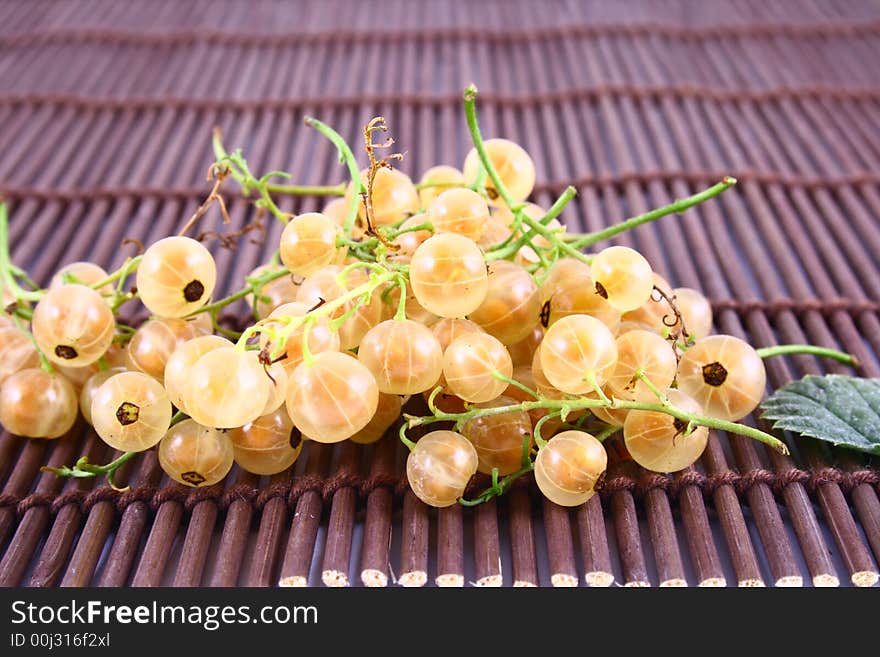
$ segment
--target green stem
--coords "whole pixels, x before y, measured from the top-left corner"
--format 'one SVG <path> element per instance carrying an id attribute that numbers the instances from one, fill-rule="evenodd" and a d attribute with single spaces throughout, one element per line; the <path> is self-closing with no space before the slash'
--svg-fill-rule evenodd
<path id="1" fill-rule="evenodd" d="M 352 187 L 352 196 L 343 229 L 346 236 L 351 237 L 357 216 L 360 199 L 360 194 L 363 189 L 360 172 L 356 159 L 351 149 L 342 136 L 326 124 L 312 117 L 305 117 L 305 124 L 315 129 L 330 140 L 338 149 L 342 162 L 346 164 L 349 170 Z"/>
<path id="2" fill-rule="evenodd" d="M 9 267 L 13 275 L 18 278 L 34 291 L 37 291 L 41 289 L 39 285 L 32 279 L 29 276 L 24 270 L 10 263 Z"/>
<path id="3" fill-rule="evenodd" d="M 408 426 L 406 422 L 401 424 L 399 431 L 399 439 L 411 452 L 415 447 L 417 445 L 406 437 L 406 430 Z"/>
<path id="4" fill-rule="evenodd" d="M 504 494 L 516 480 L 534 470 L 534 464 L 530 459 L 527 465 L 523 465 L 523 467 L 499 480 L 497 477 L 497 469 L 493 471 L 493 481 L 491 486 L 482 492 L 475 498 L 471 500 L 461 498 L 458 500 L 461 505 L 467 507 L 472 507 L 484 503 L 493 498 Z"/>
<path id="5" fill-rule="evenodd" d="M 597 433 L 592 434 L 599 442 L 603 442 L 623 428 L 619 426 L 609 425 Z"/>
<path id="6" fill-rule="evenodd" d="M 579 399 L 556 400 L 544 399 L 499 407 L 477 408 L 461 413 L 436 412 L 433 416 L 421 417 L 408 417 L 410 427 L 444 421 L 449 421 L 463 424 L 472 418 L 522 411 L 542 409 L 572 412 L 579 409 L 602 408 L 654 411 L 667 414 L 686 422 L 691 422 L 697 425 L 745 436 L 763 443 L 784 454 L 788 454 L 788 448 L 782 441 L 767 433 L 747 425 L 688 412 L 671 404 L 658 404 L 633 401 L 618 400 L 608 403 L 600 399 L 578 398 Z"/>
<path id="7" fill-rule="evenodd" d="M 647 376 L 642 369 L 638 369 L 634 378 L 642 381 L 657 398 L 662 405 L 668 403 L 664 395 L 657 387 Z"/>
<path id="8" fill-rule="evenodd" d="M 533 227 L 510 244 L 510 239 L 506 240 L 493 249 L 487 252 L 487 260 L 506 259 L 515 254 L 522 246 L 530 245 L 534 237 L 539 234 Z M 545 227 L 554 219 L 558 217 L 564 209 L 577 194 L 576 188 L 568 186 L 558 198 L 544 216 L 539 219 L 538 223 Z M 561 246 L 561 241 L 555 231 L 549 230 L 552 235 L 551 242 Z M 520 210 L 519 214 L 522 221 L 526 221 L 526 214 Z"/>
<path id="9" fill-rule="evenodd" d="M 89 286 L 97 290 L 107 285 L 118 281 L 120 288 L 124 286 L 124 281 L 132 272 L 136 270 L 142 259 L 141 254 L 132 258 L 128 258 L 121 267 L 106 278 Z"/>
<path id="10" fill-rule="evenodd" d="M 329 314 L 351 302 L 372 294 L 377 288 L 394 279 L 399 275 L 396 271 L 384 270 L 378 264 L 371 267 L 378 267 L 382 273 L 374 273 L 368 281 L 340 296 L 310 311 L 307 315 L 298 317 L 283 317 L 273 318 L 270 323 L 266 323 L 262 320 L 244 330 L 236 344 L 236 348 L 241 351 L 245 349 L 248 341 L 257 334 L 264 333 L 268 334 L 277 351 L 285 351 L 287 338 L 308 318 L 316 319 Z M 285 325 L 279 332 L 271 324 L 280 324 Z"/>
<path id="11" fill-rule="evenodd" d="M 289 178 L 288 174 L 281 172 L 273 172 L 265 175 L 258 179 L 252 174 L 239 148 L 231 156 L 226 150 L 222 140 L 222 133 L 219 128 L 214 131 L 212 142 L 214 152 L 217 162 L 217 167 L 215 171 L 219 174 L 219 169 L 222 165 L 241 186 L 244 194 L 248 195 L 253 187 L 260 193 L 260 198 L 255 205 L 267 208 L 282 224 L 286 224 L 290 215 L 282 211 L 272 199 L 269 178 L 276 176 Z"/>
<path id="12" fill-rule="evenodd" d="M 547 442 L 543 437 L 541 433 L 541 429 L 546 422 L 561 416 L 561 411 L 556 411 L 551 413 L 548 413 L 539 419 L 535 426 L 533 431 L 536 444 L 539 448 L 543 448 Z"/>
<path id="13" fill-rule="evenodd" d="M 14 279 L 13 268 L 10 255 L 8 233 L 8 214 L 5 202 L 0 201 L 0 282 L 3 282 L 2 288 L 8 289 L 13 295 L 17 301 L 39 301 L 43 294 L 41 291 L 26 291 L 21 288 Z"/>
<path id="14" fill-rule="evenodd" d="M 255 279 L 246 287 L 230 295 L 219 300 L 206 305 L 191 313 L 186 317 L 191 317 L 206 312 L 215 313 L 230 304 L 251 294 L 257 295 L 259 290 L 269 283 L 286 275 L 290 274 L 289 269 L 283 268 L 276 271 L 266 273 L 261 275 Z"/>
<path id="15" fill-rule="evenodd" d="M 557 247 L 562 252 L 589 265 L 592 260 L 591 257 L 581 252 L 579 248 L 561 239 L 557 233 L 557 229 L 553 229 L 541 222 L 544 220 L 535 220 L 522 212 L 522 221 L 531 228 L 528 234 L 531 238 L 536 233 L 542 236 Z M 564 202 L 567 203 L 570 198 Z M 572 190 L 575 188 L 568 188 Z"/>
<path id="16" fill-rule="evenodd" d="M 313 186 L 301 185 L 266 184 L 266 188 L 268 192 L 273 193 L 289 195 L 318 196 L 332 196 L 341 197 L 345 195 L 347 183 L 341 183 L 336 185 L 328 185 L 324 186 L 318 185 Z"/>
<path id="17" fill-rule="evenodd" d="M 44 472 L 53 472 L 58 476 L 68 478 L 72 477 L 77 478 L 92 478 L 102 474 L 106 474 L 108 478 L 108 483 L 114 490 L 125 491 L 130 487 L 121 488 L 117 487 L 113 481 L 113 477 L 116 471 L 125 463 L 141 452 L 126 452 L 110 463 L 103 465 L 94 465 L 88 462 L 88 458 L 84 456 L 77 460 L 72 469 L 64 465 L 58 468 L 45 466 L 40 469 Z"/>
<path id="18" fill-rule="evenodd" d="M 394 317 L 394 320 L 399 321 L 406 321 L 407 288 L 406 279 L 402 276 L 400 276 L 397 281 L 400 292 L 400 297 L 397 310 Z"/>
<path id="19" fill-rule="evenodd" d="M 17 315 L 13 315 L 12 320 L 19 331 L 27 337 L 32 344 L 38 356 L 42 370 L 52 375 L 56 370 L 40 348 L 32 332 L 27 330 L 21 323 L 20 319 Z"/>
<path id="20" fill-rule="evenodd" d="M 505 382 L 509 385 L 511 385 L 523 391 L 535 399 L 539 399 L 540 398 L 538 393 L 520 382 L 510 377 L 506 377 L 497 370 L 492 370 L 492 376 L 497 379 Z"/>
<path id="21" fill-rule="evenodd" d="M 787 345 L 779 345 L 757 349 L 756 351 L 759 357 L 764 358 L 781 355 L 800 354 L 806 354 L 829 358 L 853 367 L 858 367 L 859 363 L 853 355 L 833 349 L 810 345 L 794 344 Z"/>
<path id="22" fill-rule="evenodd" d="M 651 222 L 670 214 L 679 214 L 718 195 L 737 184 L 736 178 L 728 176 L 718 183 L 707 189 L 692 196 L 677 200 L 670 204 L 628 219 L 620 223 L 601 230 L 586 234 L 569 243 L 569 245 L 577 249 L 581 249 L 605 240 L 643 224 Z"/>
<path id="23" fill-rule="evenodd" d="M 604 392 L 597 379 L 595 370 L 590 369 L 588 372 L 584 380 L 591 384 L 594 391 L 602 402 L 604 402 L 606 406 L 612 405 L 613 403 Z"/>
<path id="24" fill-rule="evenodd" d="M 494 188 L 498 195 L 509 208 L 513 209 L 516 205 L 506 187 L 501 179 L 500 175 L 489 158 L 477 120 L 475 103 L 478 91 L 474 84 L 470 84 L 464 91 L 464 107 L 467 125 L 474 145 L 484 169 L 493 182 Z"/>
<path id="25" fill-rule="evenodd" d="M 314 365 L 315 360 L 314 356 L 311 352 L 309 344 L 309 336 L 311 328 L 315 320 L 307 320 L 303 322 L 302 347 L 301 354 L 303 363 L 310 367 Z M 281 348 L 286 350 L 286 345 Z"/>
<path id="26" fill-rule="evenodd" d="M 395 230 L 386 235 L 386 239 L 393 240 L 403 234 L 412 232 L 425 231 L 433 232 L 433 225 L 429 222 L 425 222 L 420 224 Z"/>
<path id="27" fill-rule="evenodd" d="M 464 105 L 467 124 L 476 150 L 483 166 L 491 180 L 499 196 L 510 209 L 514 212 L 520 220 L 531 228 L 530 234 L 538 234 L 544 237 L 562 251 L 579 260 L 587 262 L 588 258 L 576 248 L 559 239 L 555 230 L 542 223 L 545 219 L 549 223 L 576 194 L 576 190 L 572 187 L 567 188 L 554 205 L 556 215 L 547 214 L 540 220 L 535 220 L 522 212 L 520 207 L 515 203 L 504 185 L 498 172 L 488 156 L 477 120 L 475 104 L 477 93 L 476 85 L 470 84 L 464 93 Z"/>

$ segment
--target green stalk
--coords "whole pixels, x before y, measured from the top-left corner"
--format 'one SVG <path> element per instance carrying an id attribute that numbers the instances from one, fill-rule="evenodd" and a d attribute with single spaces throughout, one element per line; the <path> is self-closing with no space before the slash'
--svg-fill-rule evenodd
<path id="1" fill-rule="evenodd" d="M 253 175 L 241 153 L 240 149 L 231 155 L 226 150 L 222 140 L 222 133 L 219 128 L 215 128 L 212 141 L 213 148 L 218 165 L 223 165 L 237 182 L 241 185 L 244 194 L 248 195 L 252 187 L 259 192 L 261 197 L 257 204 L 268 209 L 282 224 L 286 224 L 290 215 L 281 210 L 271 197 L 269 179 L 274 176 L 290 178 L 288 174 L 281 172 L 271 172 L 258 179 Z"/>
<path id="2" fill-rule="evenodd" d="M 113 477 L 116 471 L 125 463 L 141 452 L 126 452 L 113 461 L 105 465 L 94 465 L 88 462 L 88 458 L 84 456 L 77 460 L 72 468 L 65 466 L 57 467 L 42 467 L 41 472 L 52 472 L 58 476 L 67 478 L 71 477 L 78 478 L 92 478 L 102 474 L 107 474 L 109 485 L 114 489 L 120 491 L 126 491 L 130 487 L 121 488 L 117 487 L 113 481 Z"/>
<path id="3" fill-rule="evenodd" d="M 516 205 L 502 181 L 498 172 L 489 158 L 477 120 L 475 102 L 478 91 L 474 84 L 470 84 L 464 91 L 464 107 L 467 125 L 481 162 L 487 174 L 491 179 L 495 189 L 499 196 L 509 208 L 513 209 Z"/>
<path id="4" fill-rule="evenodd" d="M 406 416 L 410 427 L 442 421 L 453 421 L 460 426 L 472 418 L 515 412 L 542 409 L 571 412 L 575 410 L 595 408 L 603 408 L 652 411 L 668 414 L 683 421 L 710 428 L 748 437 L 763 443 L 784 454 L 788 454 L 788 447 L 774 436 L 747 425 L 688 412 L 671 404 L 656 404 L 633 401 L 615 400 L 610 404 L 599 399 L 580 398 L 565 400 L 554 400 L 544 399 L 499 407 L 483 408 L 475 408 L 462 413 L 453 414 L 440 412 L 428 417 Z"/>
<path id="5" fill-rule="evenodd" d="M 20 319 L 17 315 L 13 315 L 12 319 L 17 329 L 29 339 L 37 353 L 42 370 L 50 374 L 54 373 L 55 369 L 51 363 L 40 348 L 32 332 L 27 330 L 22 324 Z"/>
<path id="6" fill-rule="evenodd" d="M 668 215 L 681 213 L 718 195 L 737 184 L 736 178 L 728 176 L 718 183 L 709 188 L 691 196 L 677 200 L 670 204 L 628 219 L 620 223 L 607 228 L 580 236 L 568 244 L 577 249 L 582 249 L 605 240 L 643 224 L 651 222 Z"/>
<path id="7" fill-rule="evenodd" d="M 269 283 L 286 275 L 290 274 L 289 270 L 283 268 L 276 271 L 267 273 L 260 276 L 256 279 L 248 286 L 228 296 L 204 306 L 190 313 L 187 317 L 191 317 L 206 312 L 214 313 L 236 301 L 245 297 L 251 294 L 257 295 L 256 288 L 260 289 Z"/>
<path id="8" fill-rule="evenodd" d="M 267 184 L 266 189 L 271 193 L 290 195 L 317 196 L 330 196 L 341 197 L 345 195 L 347 183 L 341 183 L 337 185 L 316 186 L 298 185 Z"/>
<path id="9" fill-rule="evenodd" d="M 39 301 L 43 295 L 41 291 L 35 291 L 29 292 L 22 289 L 17 283 L 14 278 L 13 271 L 13 266 L 11 262 L 8 235 L 8 217 L 7 208 L 5 202 L 0 201 L 0 279 L 3 283 L 3 287 L 9 289 L 17 301 Z"/>
<path id="10" fill-rule="evenodd" d="M 342 136 L 326 124 L 312 117 L 305 117 L 305 124 L 315 129 L 330 140 L 338 149 L 342 162 L 346 164 L 349 170 L 352 183 L 353 193 L 343 229 L 346 236 L 351 237 L 357 216 L 361 193 L 363 189 L 359 168 L 355 157 L 351 149 Z"/>
<path id="11" fill-rule="evenodd" d="M 544 221 L 549 222 L 553 217 L 558 215 L 565 206 L 576 194 L 576 190 L 572 187 L 567 188 L 553 206 L 555 215 L 548 212 L 542 220 L 535 220 L 524 213 L 513 200 L 501 179 L 500 175 L 489 158 L 477 120 L 475 104 L 477 93 L 476 85 L 470 84 L 464 93 L 464 104 L 466 119 L 472 140 L 483 167 L 490 178 L 499 196 L 510 209 L 515 212 L 520 221 L 526 224 L 531 228 L 529 242 L 534 233 L 544 237 L 562 251 L 575 258 L 587 262 L 587 257 L 583 253 L 558 238 L 555 231 L 547 226 Z M 499 259 L 496 255 L 493 259 Z"/>
<path id="12" fill-rule="evenodd" d="M 853 355 L 833 349 L 810 345 L 794 344 L 787 345 L 779 345 L 757 349 L 756 351 L 759 357 L 764 358 L 781 355 L 802 354 L 806 354 L 829 358 L 853 367 L 858 367 L 859 363 Z"/>
<path id="13" fill-rule="evenodd" d="M 283 317 L 273 318 L 270 323 L 263 323 L 263 320 L 247 328 L 241 335 L 235 347 L 242 352 L 246 347 L 248 341 L 257 334 L 264 333 L 269 335 L 270 339 L 275 345 L 275 349 L 280 352 L 284 350 L 287 338 L 308 318 L 316 318 L 327 315 L 356 299 L 371 294 L 382 285 L 395 279 L 399 275 L 396 271 L 385 270 L 384 273 L 374 275 L 366 282 L 331 301 L 321 305 L 304 316 L 298 317 Z M 281 324 L 285 327 L 276 332 L 271 324 Z"/>
<path id="14" fill-rule="evenodd" d="M 143 255 L 139 255 L 132 258 L 127 259 L 120 268 L 111 274 L 106 278 L 90 286 L 94 289 L 99 289 L 111 283 L 119 281 L 120 285 L 124 285 L 124 281 L 132 272 L 136 270 L 142 259 Z"/>

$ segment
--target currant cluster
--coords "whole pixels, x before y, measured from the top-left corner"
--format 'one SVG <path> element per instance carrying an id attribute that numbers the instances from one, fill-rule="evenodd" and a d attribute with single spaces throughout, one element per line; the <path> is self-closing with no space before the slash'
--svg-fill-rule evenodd
<path id="1" fill-rule="evenodd" d="M 55 439 L 71 431 L 79 412 L 109 446 L 128 455 L 158 446 L 159 463 L 171 479 L 193 487 L 219 483 L 234 465 L 260 475 L 278 474 L 296 462 L 305 441 L 373 443 L 398 422 L 402 439 L 411 449 L 405 468 L 412 491 L 427 504 L 440 507 L 459 502 L 475 472 L 491 475 L 493 485 L 477 502 L 501 493 L 513 479 L 533 470 L 538 487 L 551 501 L 568 506 L 580 504 L 594 494 L 608 463 L 602 441 L 621 431 L 630 458 L 651 471 L 670 472 L 687 467 L 702 455 L 710 426 L 749 435 L 784 450 L 773 437 L 735 422 L 753 411 L 766 390 L 762 354 L 735 336 L 712 335 L 712 308 L 699 291 L 672 287 L 637 250 L 615 245 L 589 254 L 583 250 L 632 226 L 697 204 L 734 184 L 728 180 L 703 193 L 596 234 L 569 234 L 558 218 L 574 191 L 569 189 L 548 209 L 528 202 L 537 178 L 533 160 L 522 147 L 506 139 L 482 140 L 473 110 L 475 89 L 468 91 L 465 108 L 474 145 L 460 169 L 445 165 L 428 169 L 417 183 L 376 155 L 375 134 L 387 129 L 379 118 L 364 130 L 369 167 L 359 171 L 350 149 L 331 128 L 310 118 L 310 124 L 337 144 L 353 176 L 348 185 L 320 188 L 277 185 L 252 175 L 240 153 L 229 155 L 215 137 L 216 174 L 235 178 L 285 224 L 275 258 L 250 274 L 242 291 L 215 300 L 217 268 L 211 253 L 199 241 L 180 235 L 160 239 L 112 274 L 89 262 L 67 265 L 42 290 L 8 261 L 5 208 L 0 219 L 0 266 L 7 312 L 0 317 L 0 422 L 12 434 Z M 271 194 L 338 194 L 320 211 L 290 217 L 279 210 Z M 218 325 L 218 311 L 243 297 L 251 305 L 255 321 L 239 334 Z M 119 321 L 119 307 L 137 297 L 152 315 L 142 326 L 130 327 Z M 116 466 L 95 466 L 82 462 L 56 471 L 69 477 L 111 473 Z M 401 413 L 411 397 L 423 397 L 428 413 Z M 412 442 L 406 432 L 437 422 L 446 424 Z"/>

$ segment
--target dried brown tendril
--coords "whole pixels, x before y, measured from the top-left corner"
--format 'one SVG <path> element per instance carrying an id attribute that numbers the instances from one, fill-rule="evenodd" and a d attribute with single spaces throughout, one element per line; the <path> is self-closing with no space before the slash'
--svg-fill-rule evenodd
<path id="1" fill-rule="evenodd" d="M 245 225 L 239 230 L 227 233 L 219 233 L 215 231 L 206 231 L 199 234 L 196 238 L 197 241 L 203 242 L 209 239 L 217 239 L 222 247 L 231 251 L 235 251 L 238 245 L 238 241 L 241 237 L 254 232 L 259 233 L 259 236 L 251 239 L 250 243 L 261 246 L 264 242 L 267 234 L 266 226 L 259 216 L 251 222 Z"/>
<path id="2" fill-rule="evenodd" d="M 206 212 L 214 202 L 218 202 L 223 219 L 223 223 L 227 224 L 231 223 L 225 202 L 219 192 L 224 180 L 230 175 L 230 171 L 228 167 L 221 167 L 216 164 L 212 164 L 208 170 L 206 178 L 208 182 L 215 182 L 209 194 L 205 200 L 196 210 L 177 235 L 181 236 L 185 235 L 193 226 Z"/>
<path id="3" fill-rule="evenodd" d="M 679 325 L 679 330 L 670 333 L 666 338 L 671 341 L 675 353 L 676 359 L 680 361 L 681 356 L 679 340 L 683 339 L 686 345 L 689 340 L 690 335 L 687 331 L 684 319 L 675 301 L 675 295 L 669 296 L 659 286 L 653 285 L 652 298 L 655 302 L 665 301 L 670 309 L 671 313 L 663 316 L 661 320 L 665 327 L 672 328 Z"/>
<path id="4" fill-rule="evenodd" d="M 402 153 L 393 153 L 381 159 L 376 159 L 375 148 L 390 148 L 395 142 L 393 138 L 389 136 L 383 143 L 373 143 L 373 133 L 378 132 L 388 132 L 387 124 L 384 117 L 379 116 L 372 119 L 364 128 L 365 150 L 368 156 L 370 164 L 367 179 L 366 191 L 361 193 L 364 204 L 366 224 L 366 233 L 375 237 L 387 248 L 391 250 L 397 250 L 399 246 L 388 240 L 376 227 L 373 220 L 373 209 L 372 202 L 374 182 L 378 170 L 382 168 L 392 168 L 391 160 L 402 160 L 404 156 Z"/>

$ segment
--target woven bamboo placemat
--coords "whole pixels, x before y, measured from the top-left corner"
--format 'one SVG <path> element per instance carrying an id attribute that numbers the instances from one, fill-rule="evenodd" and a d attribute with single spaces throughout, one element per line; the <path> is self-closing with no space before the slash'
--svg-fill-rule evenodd
<path id="1" fill-rule="evenodd" d="M 461 164 L 468 145 L 460 97 L 466 83 L 477 83 L 484 134 L 511 136 L 534 156 L 540 180 L 534 199 L 545 206 L 568 183 L 580 192 L 563 219 L 576 230 L 593 230 L 685 195 L 730 173 L 741 181 L 737 189 L 695 211 L 629 232 L 618 241 L 639 248 L 673 284 L 700 288 L 714 301 L 717 329 L 762 345 L 806 341 L 854 352 L 863 376 L 880 375 L 880 8 L 869 2 L 786 1 L 468 2 L 176 2 L 52 1 L 0 2 L 0 191 L 11 203 L 12 257 L 44 284 L 62 263 L 88 259 L 113 268 L 134 250 L 123 239 L 151 241 L 172 231 L 206 196 L 211 127 L 221 126 L 229 146 L 241 146 L 255 171 L 285 169 L 305 185 L 343 180 L 333 149 L 300 122 L 304 114 L 316 115 L 352 140 L 372 115 L 385 115 L 407 157 L 401 168 L 416 175 L 434 163 Z M 863 584 L 875 582 L 880 546 L 879 471 L 859 457 L 799 441 L 790 459 L 743 439 L 715 435 L 698 466 L 670 478 L 617 466 L 602 493 L 580 509 L 562 510 L 520 486 L 502 500 L 473 509 L 430 510 L 409 494 L 400 478 L 401 449 L 392 435 L 372 448 L 310 446 L 294 471 L 263 480 L 235 470 L 224 487 L 189 491 L 165 481 L 151 451 L 124 472 L 132 490 L 120 494 L 93 480 L 62 480 L 38 470 L 87 454 L 95 463 L 113 457 L 109 448 L 81 426 L 65 439 L 46 443 L 0 434 L 0 585 L 271 585 L 287 583 L 435 582 L 495 584 Z M 281 228 L 273 224 L 263 245 L 244 240 L 235 253 L 208 242 L 217 258 L 221 287 L 231 288 L 271 253 Z M 773 387 L 805 374 L 840 371 L 835 365 L 804 356 L 768 362 Z M 254 218 L 249 204 L 232 194 L 228 209 L 238 227 Z M 322 199 L 283 200 L 284 210 L 318 210 Z"/>

